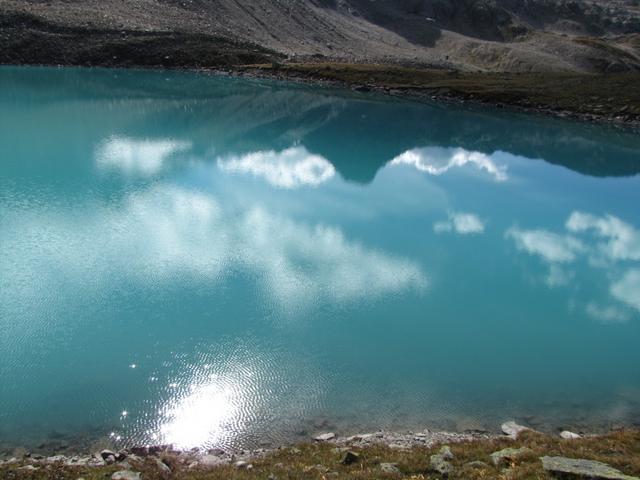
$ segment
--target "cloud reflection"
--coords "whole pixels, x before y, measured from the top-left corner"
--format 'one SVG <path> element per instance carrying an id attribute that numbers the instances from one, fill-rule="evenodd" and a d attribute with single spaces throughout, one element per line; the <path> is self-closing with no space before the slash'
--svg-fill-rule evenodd
<path id="1" fill-rule="evenodd" d="M 448 220 L 434 223 L 434 233 L 443 233 L 454 232 L 463 235 L 476 234 L 483 233 L 485 228 L 483 221 L 475 214 L 458 212 L 460 213 L 450 213 Z"/>
<path id="2" fill-rule="evenodd" d="M 640 268 L 635 267 L 629 268 L 628 264 L 640 261 L 640 232 L 631 225 L 612 215 L 598 216 L 583 212 L 574 211 L 569 216 L 565 224 L 566 233 L 556 233 L 546 230 L 529 230 L 512 227 L 505 234 L 506 238 L 512 239 L 518 249 L 540 258 L 549 266 L 549 273 L 544 282 L 551 287 L 568 285 L 575 274 L 561 267 L 584 260 L 590 268 L 605 269 L 609 281 L 609 294 L 619 305 L 601 305 L 591 301 L 585 308 L 586 314 L 605 323 L 623 322 L 630 318 L 629 309 L 640 311 Z"/>
<path id="3" fill-rule="evenodd" d="M 124 275 L 140 279 L 142 284 L 170 281 L 184 274 L 209 282 L 221 280 L 229 271 L 245 270 L 252 273 L 268 294 L 284 308 L 301 308 L 327 298 L 333 301 L 349 301 L 426 286 L 427 279 L 420 266 L 413 261 L 370 248 L 347 238 L 339 228 L 320 224 L 305 224 L 271 213 L 263 206 L 223 205 L 211 194 L 168 185 L 158 185 L 150 189 L 127 196 L 122 202 L 106 208 L 93 207 L 81 217 L 54 212 L 36 213 L 12 219 L 5 244 L 18 253 L 22 244 L 28 251 L 12 256 L 15 264 L 4 266 L 18 278 L 27 277 L 15 284 L 42 285 L 48 271 L 65 271 L 67 280 L 82 285 L 88 278 L 94 284 L 104 277 Z M 27 247 L 41 241 L 40 234 L 46 232 L 46 267 L 33 258 L 34 252 Z M 118 279 L 104 278 L 104 286 L 118 285 Z"/>
<path id="4" fill-rule="evenodd" d="M 99 167 L 106 170 L 114 169 L 130 175 L 152 176 L 158 173 L 164 168 L 167 161 L 174 154 L 188 150 L 192 145 L 188 142 L 182 142 L 170 140 L 140 140 L 124 137 L 112 137 L 99 145 L 96 152 L 96 162 Z"/>
<path id="5" fill-rule="evenodd" d="M 248 173 L 263 178 L 270 184 L 276 187 L 288 189 L 294 189 L 303 186 L 317 186 L 332 178 L 335 174 L 335 168 L 328 160 L 321 156 L 312 154 L 303 146 L 289 148 L 279 152 L 273 151 L 261 151 L 249 153 L 241 156 L 233 156 L 218 159 L 218 165 L 221 170 L 228 172 Z"/>
<path id="6" fill-rule="evenodd" d="M 392 160 L 390 165 L 398 165 L 402 164 L 411 165 L 420 171 L 428 173 L 432 175 L 441 175 L 456 167 L 472 166 L 491 175 L 497 181 L 503 181 L 507 180 L 507 166 L 496 164 L 488 155 L 478 152 L 469 151 L 462 148 L 453 148 L 427 147 L 425 148 L 418 148 L 406 151 Z"/>

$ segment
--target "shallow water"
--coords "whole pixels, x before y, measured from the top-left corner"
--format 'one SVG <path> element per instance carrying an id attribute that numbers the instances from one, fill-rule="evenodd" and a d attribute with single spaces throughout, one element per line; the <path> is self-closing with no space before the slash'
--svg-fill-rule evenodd
<path id="1" fill-rule="evenodd" d="M 0 74 L 0 440 L 10 445 L 40 443 L 47 439 L 108 435 L 119 444 L 172 443 L 180 447 L 242 447 L 296 440 L 326 429 L 346 433 L 384 428 L 495 429 L 501 421 L 515 418 L 541 428 L 600 429 L 637 422 L 640 412 L 640 137 L 628 132 L 537 117 L 412 102 L 322 88 L 182 73 L 3 67 Z"/>

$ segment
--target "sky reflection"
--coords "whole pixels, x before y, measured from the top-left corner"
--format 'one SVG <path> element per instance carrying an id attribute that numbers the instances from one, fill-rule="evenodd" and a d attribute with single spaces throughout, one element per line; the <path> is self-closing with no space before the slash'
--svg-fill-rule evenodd
<path id="1" fill-rule="evenodd" d="M 565 286 L 580 283 L 581 277 L 576 274 L 576 265 L 579 261 L 591 269 L 598 270 L 608 281 L 609 302 L 616 302 L 603 304 L 590 300 L 584 308 L 586 314 L 605 323 L 615 323 L 627 321 L 632 316 L 632 311 L 640 312 L 640 270 L 637 265 L 640 260 L 640 232 L 635 227 L 619 218 L 612 215 L 599 216 L 579 211 L 572 211 L 565 224 L 566 232 L 558 233 L 542 229 L 529 230 L 512 227 L 506 231 L 506 238 L 513 240 L 518 249 L 539 257 L 548 265 L 549 271 L 544 283 L 551 287 Z"/>

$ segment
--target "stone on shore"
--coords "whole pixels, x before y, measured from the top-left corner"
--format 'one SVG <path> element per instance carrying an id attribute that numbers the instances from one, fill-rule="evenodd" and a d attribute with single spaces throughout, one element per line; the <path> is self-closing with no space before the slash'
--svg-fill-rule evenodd
<path id="1" fill-rule="evenodd" d="M 331 432 L 321 434 L 315 437 L 314 436 L 314 440 L 321 442 L 328 441 L 333 439 L 336 437 L 335 433 Z"/>
<path id="2" fill-rule="evenodd" d="M 195 466 L 201 466 L 205 468 L 214 468 L 221 465 L 229 463 L 225 459 L 220 457 L 216 455 L 207 454 L 199 458 Z"/>
<path id="3" fill-rule="evenodd" d="M 515 440 L 521 432 L 526 431 L 531 431 L 531 429 L 527 427 L 520 425 L 513 421 L 509 421 L 502 424 L 501 428 L 504 434 Z"/>
<path id="4" fill-rule="evenodd" d="M 360 457 L 361 456 L 357 453 L 352 451 L 348 451 L 343 454 L 343 455 L 341 459 L 341 463 L 344 465 L 350 465 L 359 461 Z"/>
<path id="5" fill-rule="evenodd" d="M 435 472 L 445 477 L 449 476 L 454 471 L 453 465 L 444 458 L 442 454 L 436 454 L 430 456 L 430 469 Z"/>
<path id="6" fill-rule="evenodd" d="M 561 476 L 564 478 L 587 479 L 594 480 L 640 480 L 638 477 L 628 476 L 606 464 L 600 462 L 582 459 L 574 459 L 562 457 L 552 457 L 546 456 L 540 458 L 544 469 L 554 475 Z"/>
<path id="7" fill-rule="evenodd" d="M 452 460 L 454 459 L 454 455 L 448 445 L 447 445 L 440 447 L 439 454 L 441 455 L 443 459 L 448 460 Z"/>
<path id="8" fill-rule="evenodd" d="M 253 468 L 253 465 L 245 461 L 239 460 L 234 463 L 234 466 L 238 469 L 240 469 L 249 470 Z"/>
<path id="9" fill-rule="evenodd" d="M 518 449 L 514 448 L 508 448 L 498 451 L 494 452 L 490 455 L 492 460 L 492 462 L 495 466 L 499 466 L 505 463 L 509 464 L 515 460 L 519 457 L 532 451 L 529 448 L 523 447 Z"/>
<path id="10" fill-rule="evenodd" d="M 115 472 L 111 477 L 111 480 L 141 480 L 140 473 L 132 471 L 126 470 L 122 471 Z"/>
<path id="11" fill-rule="evenodd" d="M 381 463 L 379 466 L 382 473 L 391 474 L 401 474 L 401 472 L 396 463 Z"/>
<path id="12" fill-rule="evenodd" d="M 160 475 L 163 479 L 168 479 L 171 475 L 171 471 L 170 467 L 163 462 L 158 458 L 154 458 L 155 464 L 158 471 Z"/>
<path id="13" fill-rule="evenodd" d="M 574 433 L 570 431 L 563 431 L 559 434 L 561 438 L 569 440 L 582 438 L 581 435 Z"/>

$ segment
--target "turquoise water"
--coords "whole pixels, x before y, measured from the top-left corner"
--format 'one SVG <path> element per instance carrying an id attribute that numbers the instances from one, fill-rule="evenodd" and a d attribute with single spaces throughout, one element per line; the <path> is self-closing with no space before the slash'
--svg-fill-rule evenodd
<path id="1" fill-rule="evenodd" d="M 640 136 L 611 128 L 486 110 L 395 100 L 386 97 L 281 83 L 181 73 L 3 67 L 0 78 L 0 445 L 37 445 L 50 439 L 97 438 L 106 435 L 119 444 L 172 443 L 180 447 L 245 447 L 296 440 L 329 429 L 345 434 L 380 429 L 496 429 L 500 422 L 514 418 L 547 431 L 563 428 L 591 430 L 638 423 L 640 402 Z"/>

